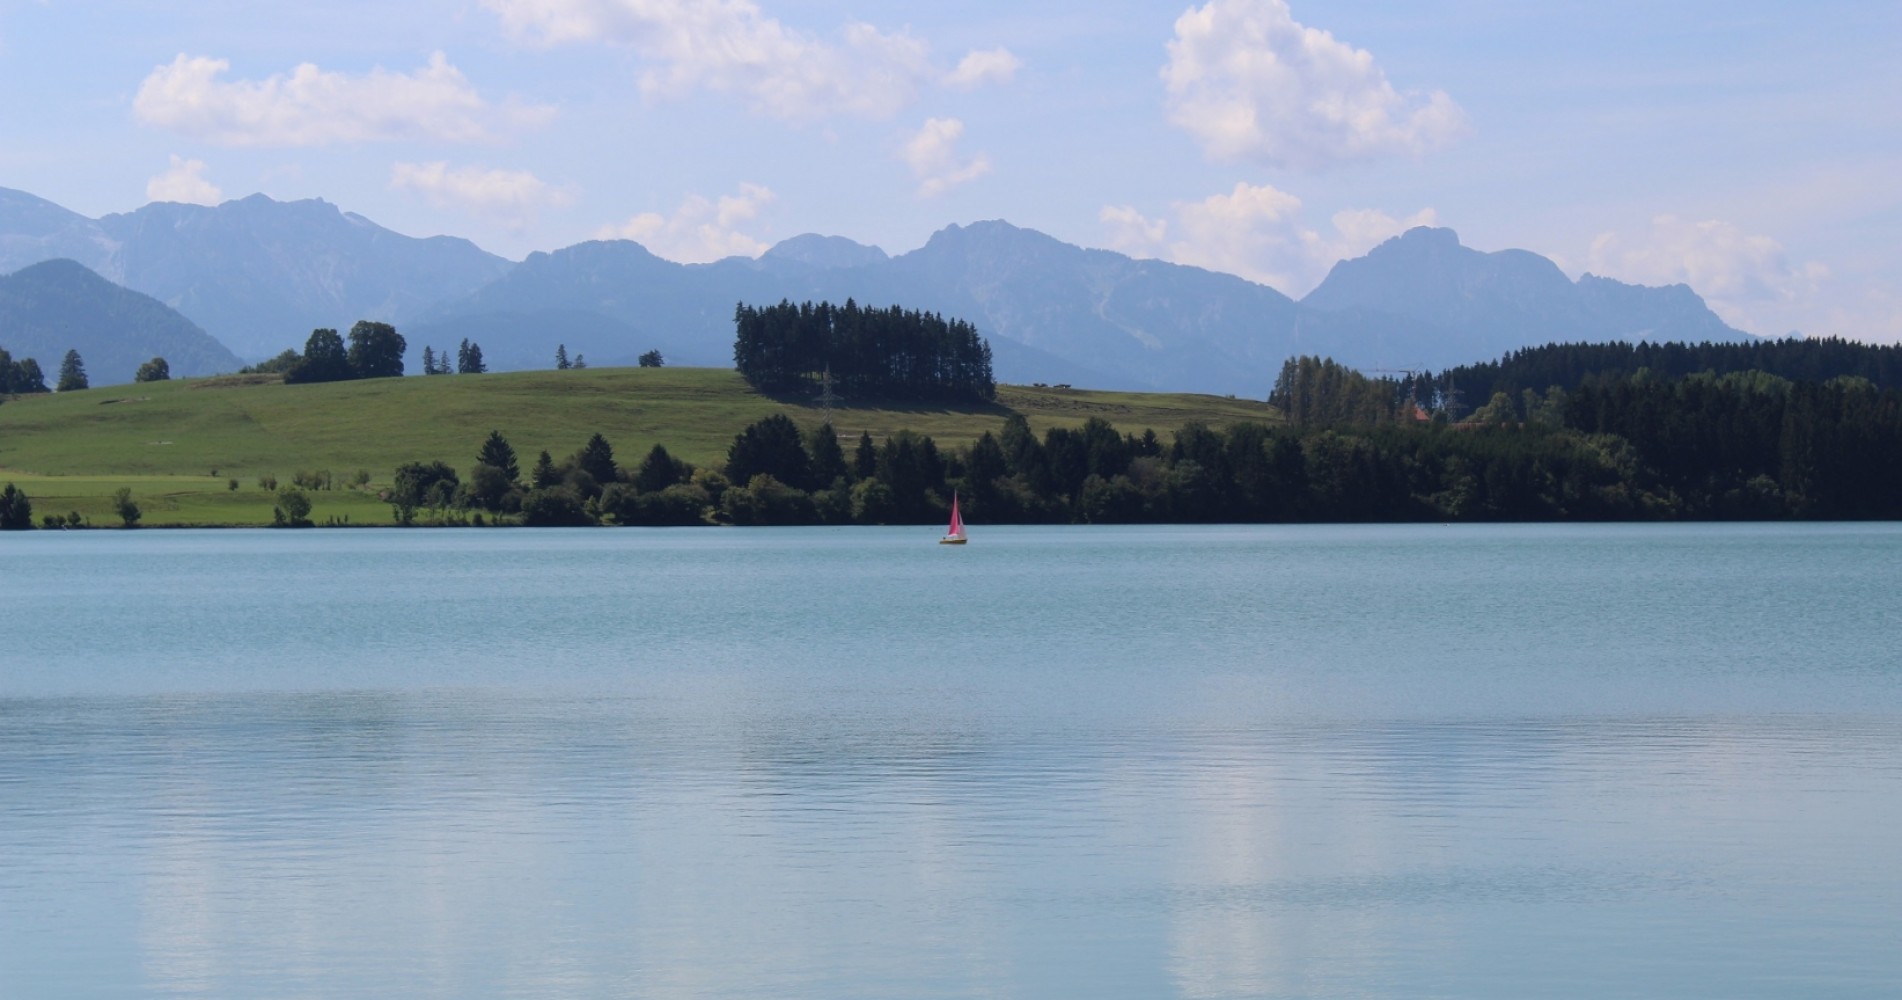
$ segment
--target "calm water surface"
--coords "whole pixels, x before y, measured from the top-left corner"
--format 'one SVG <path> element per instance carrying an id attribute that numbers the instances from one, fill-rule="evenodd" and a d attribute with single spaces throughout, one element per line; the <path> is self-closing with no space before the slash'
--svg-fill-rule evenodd
<path id="1" fill-rule="evenodd" d="M 1894 996 L 1902 983 L 1902 525 L 979 529 L 965 550 L 938 547 L 928 529 L 34 533 L 0 538 L 0 997 L 1167 997 Z"/>

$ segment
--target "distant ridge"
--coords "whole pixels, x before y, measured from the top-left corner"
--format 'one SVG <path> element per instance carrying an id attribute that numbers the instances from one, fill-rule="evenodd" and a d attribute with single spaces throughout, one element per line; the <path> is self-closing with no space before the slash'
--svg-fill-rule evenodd
<path id="1" fill-rule="evenodd" d="M 0 345 L 17 359 L 31 357 L 39 362 L 50 383 L 68 349 L 79 351 L 93 385 L 130 383 L 139 366 L 156 356 L 164 357 L 174 377 L 234 371 L 241 365 L 239 359 L 192 322 L 151 297 L 115 285 L 74 261 L 61 259 L 39 263 L 0 278 Z"/>

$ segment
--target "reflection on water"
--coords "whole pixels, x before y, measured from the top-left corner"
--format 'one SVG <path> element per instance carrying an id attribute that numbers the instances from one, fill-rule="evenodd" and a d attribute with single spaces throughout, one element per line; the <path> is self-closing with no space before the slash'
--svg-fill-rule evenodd
<path id="1" fill-rule="evenodd" d="M 1165 996 L 1884 995 L 1902 975 L 1893 834 L 1902 818 L 1902 706 L 1890 652 L 1900 537 L 1889 529 L 1504 529 L 1440 536 L 1424 531 L 1000 532 L 957 564 L 897 533 L 439 533 L 339 554 L 259 532 L 118 538 L 99 552 L 9 552 L 38 582 L 7 577 L 0 598 L 28 608 L 19 646 L 49 652 L 0 675 L 0 996 L 830 997 Z M 1422 600 L 1395 580 L 1341 569 L 1432 556 L 1464 580 L 1490 617 Z M 59 609 L 89 579 L 109 586 L 144 642 Z M 244 593 L 231 620 L 200 612 L 189 630 L 163 626 L 181 576 L 199 592 Z M 983 612 L 936 631 L 908 597 L 941 577 Z M 291 641 L 246 640 L 244 656 L 207 658 L 205 640 L 281 619 Z M 399 592 L 437 596 L 385 607 L 361 635 L 322 627 Z M 294 588 L 241 588 L 294 561 L 318 566 Z M 723 599 L 677 584 L 703 564 L 726 570 Z M 1797 602 L 1813 617 L 1778 628 L 1756 622 L 1767 602 Z M 500 578 L 542 596 L 501 601 L 486 581 Z M 486 601 L 487 614 L 440 619 L 458 601 Z M 1659 614 L 1666 599 L 1701 614 Z"/>

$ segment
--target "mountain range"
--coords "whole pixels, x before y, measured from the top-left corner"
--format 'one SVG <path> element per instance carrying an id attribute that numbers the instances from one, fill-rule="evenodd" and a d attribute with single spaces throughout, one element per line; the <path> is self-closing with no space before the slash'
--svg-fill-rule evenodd
<path id="1" fill-rule="evenodd" d="M 453 237 L 405 237 L 320 200 L 280 202 L 258 195 L 212 207 L 160 203 L 94 221 L 26 193 L 0 189 L 0 273 L 63 257 L 174 308 L 239 355 L 254 360 L 300 344 L 314 326 L 346 328 L 358 318 L 395 322 L 419 357 L 424 344 L 451 350 L 464 337 L 481 344 L 491 369 L 549 367 L 559 343 L 597 365 L 626 364 L 653 348 L 675 364 L 729 365 L 735 304 L 826 299 L 924 309 L 970 320 L 991 340 L 999 380 L 1263 396 L 1287 356 L 1319 353 L 1354 366 L 1448 367 L 1555 340 L 1735 340 L 1748 336 L 1727 326 L 1687 287 L 1650 288 L 1587 275 L 1573 282 L 1550 260 L 1521 249 L 1486 253 L 1462 246 L 1452 229 L 1414 229 L 1336 267 L 1301 301 L 1232 275 L 1073 245 L 1000 221 L 947 226 L 917 250 L 895 256 L 841 237 L 807 234 L 784 241 L 755 259 L 737 257 L 706 264 L 672 263 L 627 240 L 586 242 L 512 263 Z"/>
<path id="2" fill-rule="evenodd" d="M 47 259 L 69 258 L 113 282 L 154 297 L 184 314 L 240 356 L 258 359 L 302 343 L 314 327 L 346 328 L 358 318 L 402 322 L 433 303 L 465 295 L 509 271 L 511 262 L 449 236 L 420 239 L 402 236 L 320 200 L 278 202 L 259 194 L 213 207 L 155 202 L 133 212 L 90 219 L 27 193 L 0 189 L 0 275 Z"/>

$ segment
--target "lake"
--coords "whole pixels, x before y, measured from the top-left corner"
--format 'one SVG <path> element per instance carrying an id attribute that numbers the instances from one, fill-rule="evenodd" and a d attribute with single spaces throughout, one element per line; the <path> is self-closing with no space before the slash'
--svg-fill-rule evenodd
<path id="1" fill-rule="evenodd" d="M 38 532 L 0 537 L 0 997 L 1167 997 L 1892 996 L 1902 979 L 1902 525 L 1851 525 L 975 528 L 967 548 L 935 546 L 936 528 Z"/>

